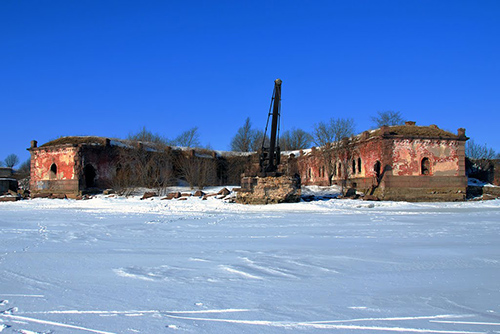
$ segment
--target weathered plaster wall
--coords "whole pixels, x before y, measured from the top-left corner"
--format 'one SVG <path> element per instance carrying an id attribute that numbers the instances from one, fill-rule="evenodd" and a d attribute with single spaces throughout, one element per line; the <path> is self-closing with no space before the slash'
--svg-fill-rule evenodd
<path id="1" fill-rule="evenodd" d="M 75 167 L 75 158 L 77 154 L 77 149 L 74 147 L 62 147 L 60 148 L 53 148 L 45 149 L 41 148 L 32 152 L 31 166 L 33 171 L 32 176 L 32 180 L 38 181 L 43 180 L 50 180 L 50 169 L 53 163 L 57 165 L 57 172 L 56 179 L 61 180 L 70 180 L 76 178 Z"/>
<path id="2" fill-rule="evenodd" d="M 460 156 L 459 152 L 460 142 L 455 140 L 414 139 L 394 139 L 392 159 L 393 159 L 392 166 L 393 175 L 404 176 L 415 176 L 422 175 L 421 167 L 421 163 L 424 158 L 428 158 L 430 163 L 429 175 L 440 176 L 458 176 L 460 173 Z"/>
<path id="3" fill-rule="evenodd" d="M 32 156 L 31 161 L 31 173 L 30 188 L 33 193 L 43 192 L 62 193 L 71 192 L 69 193 L 78 192 L 78 183 L 75 165 L 75 158 L 77 154 L 77 147 L 68 147 L 46 148 L 33 149 L 31 152 Z M 54 163 L 57 167 L 57 173 L 51 175 L 51 167 Z"/>

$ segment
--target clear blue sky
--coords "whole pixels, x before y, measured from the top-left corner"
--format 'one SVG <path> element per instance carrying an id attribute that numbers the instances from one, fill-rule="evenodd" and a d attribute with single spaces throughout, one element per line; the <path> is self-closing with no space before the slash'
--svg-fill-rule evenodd
<path id="1" fill-rule="evenodd" d="M 34 138 L 41 144 L 64 135 L 93 135 L 123 138 L 143 127 L 170 138 L 194 126 L 198 125 L 203 145 L 209 144 L 215 149 L 228 150 L 231 138 L 247 117 L 251 117 L 254 128 L 264 128 L 275 78 L 282 78 L 282 130 L 296 127 L 311 131 L 315 123 L 338 117 L 354 118 L 358 133 L 372 127 L 370 117 L 383 110 L 401 111 L 405 118 L 421 125 L 434 124 L 451 131 L 464 126 L 469 137 L 500 152 L 499 120 L 500 101 L 500 1 L 438 1 L 434 0 L 402 1 L 272 1 L 202 1 L 2 0 L 0 6 L 0 119 L 1 125 L 0 160 L 12 153 L 18 154 L 23 161 L 30 156 L 26 149 Z"/>

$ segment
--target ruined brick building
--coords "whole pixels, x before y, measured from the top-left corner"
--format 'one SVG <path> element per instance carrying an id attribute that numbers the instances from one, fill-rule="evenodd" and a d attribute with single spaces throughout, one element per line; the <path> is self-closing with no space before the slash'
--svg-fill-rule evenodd
<path id="1" fill-rule="evenodd" d="M 417 126 L 413 121 L 401 126 L 386 127 L 364 132 L 357 136 L 323 147 L 306 150 L 282 157 L 281 171 L 292 175 L 299 174 L 303 185 L 342 185 L 346 188 L 352 188 L 383 200 L 432 201 L 452 201 L 465 199 L 467 184 L 465 165 L 465 129 L 459 129 L 456 135 L 432 125 L 427 127 Z M 30 186 L 32 194 L 55 193 L 73 197 L 85 192 L 123 186 L 131 180 L 142 181 L 135 184 L 154 188 L 172 184 L 173 180 L 183 179 L 196 187 L 209 185 L 238 184 L 241 173 L 250 169 L 256 157 L 203 150 L 184 150 L 145 143 L 141 143 L 97 137 L 64 137 L 38 147 L 34 140 L 31 146 L 31 180 Z"/>
<path id="2" fill-rule="evenodd" d="M 432 125 L 428 127 L 416 126 L 414 122 L 406 122 L 405 125 L 380 128 L 372 131 L 366 131 L 359 135 L 327 147 L 317 148 L 301 153 L 297 160 L 303 185 L 327 185 L 331 183 L 355 188 L 364 193 L 385 200 L 430 201 L 452 201 L 465 199 L 467 184 L 465 165 L 465 143 L 467 139 L 464 129 L 459 129 L 456 135 Z"/>
<path id="3" fill-rule="evenodd" d="M 245 165 L 249 157 L 242 157 L 229 161 L 213 151 L 175 148 L 157 144 L 97 137 L 63 137 L 38 147 L 37 142 L 33 140 L 29 149 L 31 156 L 31 169 L 30 190 L 33 195 L 53 194 L 73 197 L 109 188 L 137 187 L 162 188 L 176 183 L 179 179 L 183 180 L 193 187 L 200 187 L 223 184 L 227 182 L 235 183 L 228 175 L 235 173 L 230 171 Z"/>

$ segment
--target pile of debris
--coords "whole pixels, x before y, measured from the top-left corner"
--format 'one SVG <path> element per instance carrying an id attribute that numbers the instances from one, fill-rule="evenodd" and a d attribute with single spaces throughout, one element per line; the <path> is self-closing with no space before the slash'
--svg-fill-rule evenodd
<path id="1" fill-rule="evenodd" d="M 162 200 L 175 200 L 182 201 L 186 200 L 190 197 L 195 197 L 203 199 L 201 200 L 206 200 L 210 197 L 214 197 L 231 203 L 235 203 L 235 197 L 233 192 L 226 188 L 222 188 L 219 192 L 215 193 L 206 193 L 200 190 L 195 191 L 197 192 L 191 193 L 171 192 L 164 196 L 159 199 Z M 158 193 L 150 191 L 146 191 L 140 199 L 143 200 L 156 197 L 160 197 Z"/>

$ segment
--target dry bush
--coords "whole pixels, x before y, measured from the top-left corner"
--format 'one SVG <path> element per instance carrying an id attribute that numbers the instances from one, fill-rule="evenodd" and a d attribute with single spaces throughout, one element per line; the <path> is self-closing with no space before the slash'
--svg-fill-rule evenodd
<path id="1" fill-rule="evenodd" d="M 166 188 L 173 183 L 172 153 L 169 147 L 156 145 L 156 149 L 152 150 L 139 144 L 136 148 L 121 149 L 117 157 L 116 174 L 113 180 L 112 185 L 117 193 L 125 195 L 129 194 L 139 187 L 157 189 L 160 194 L 166 193 Z"/>
<path id="2" fill-rule="evenodd" d="M 175 162 L 176 168 L 178 168 L 179 176 L 187 181 L 192 189 L 196 188 L 201 189 L 209 185 L 213 185 L 217 184 L 217 160 L 214 158 L 206 156 L 197 156 L 195 152 L 192 151 L 187 153 L 183 152 L 176 157 Z"/>

